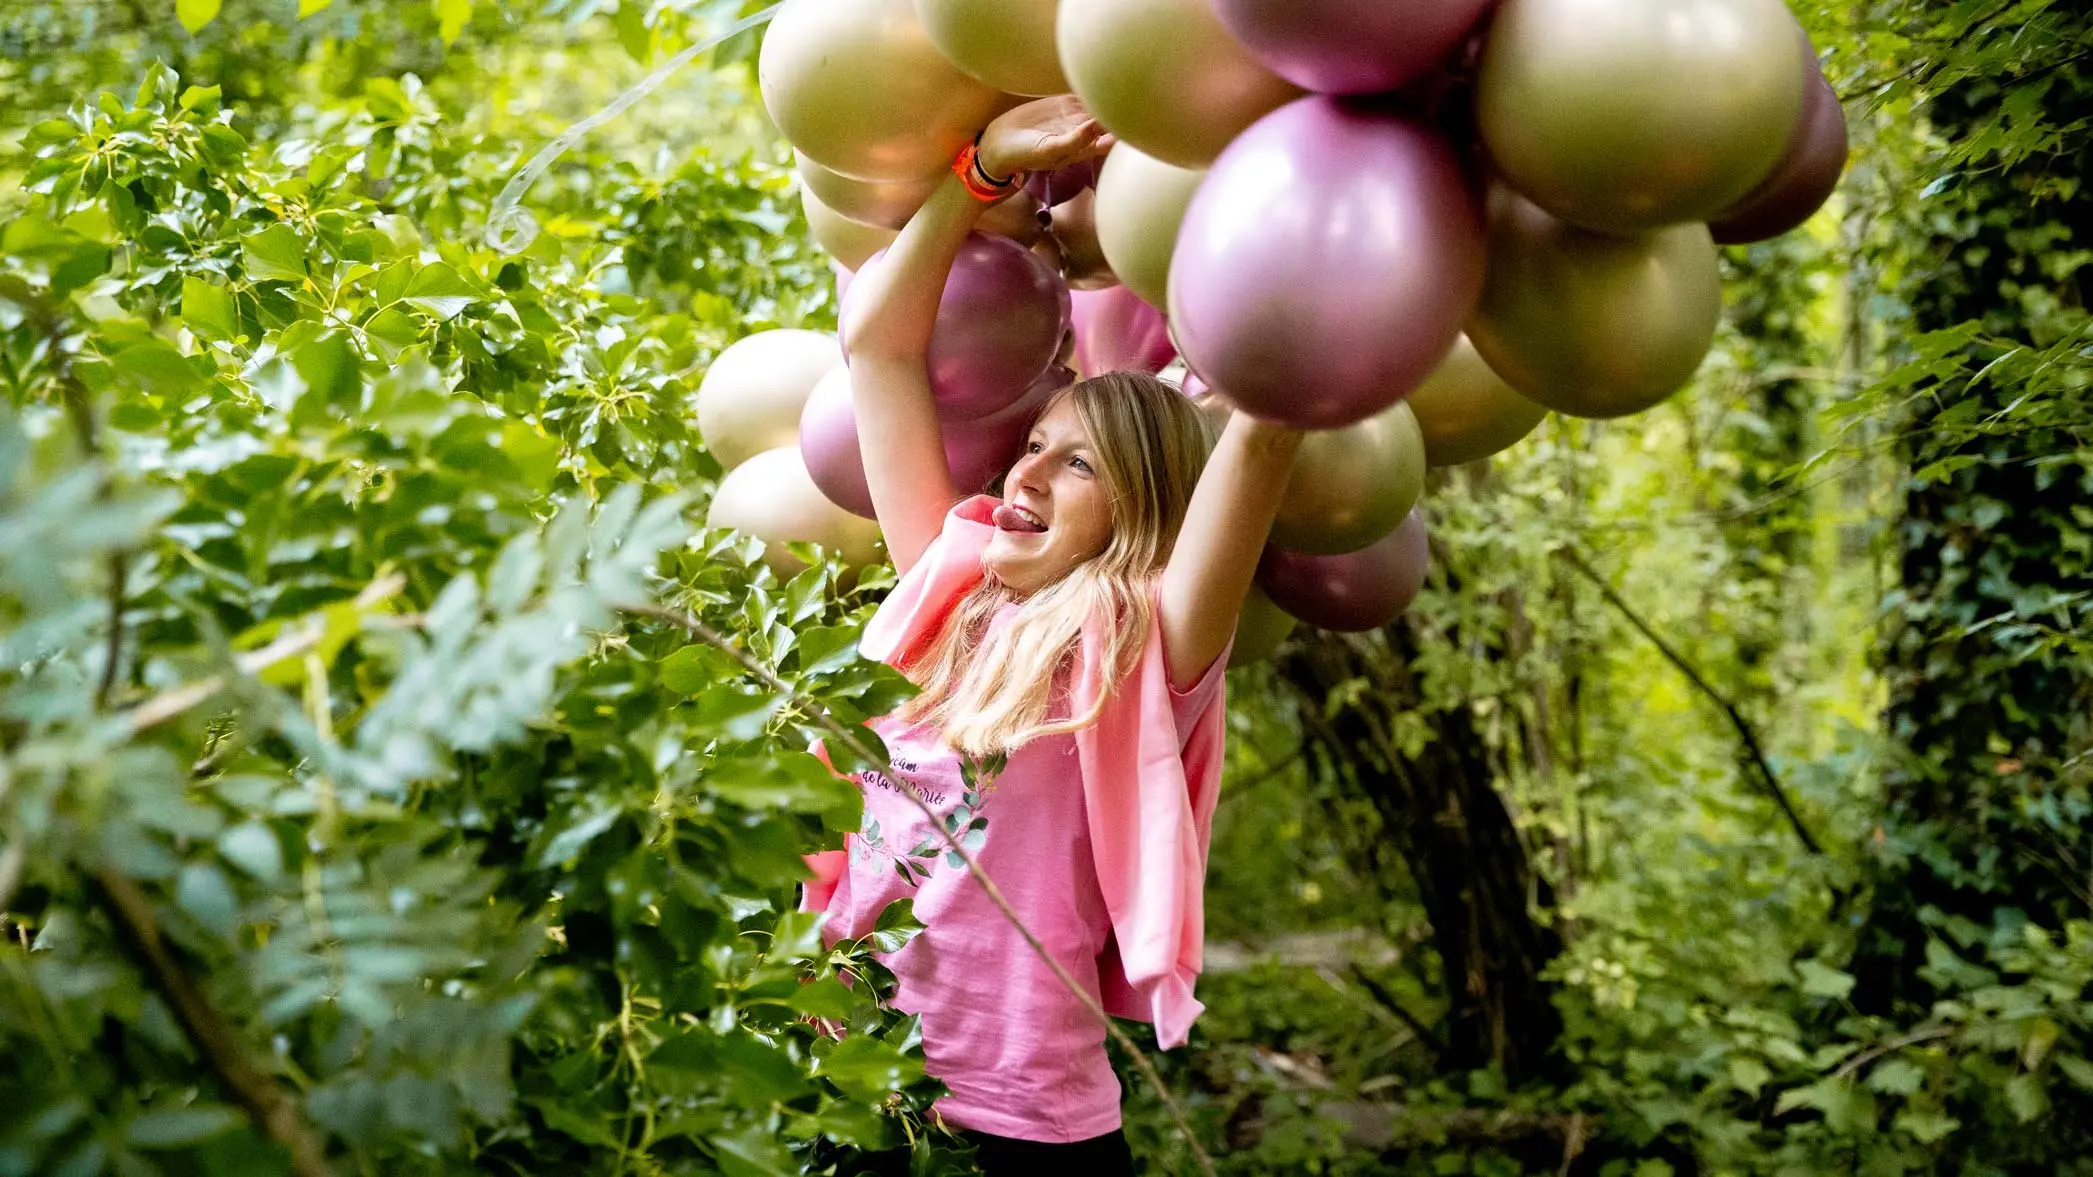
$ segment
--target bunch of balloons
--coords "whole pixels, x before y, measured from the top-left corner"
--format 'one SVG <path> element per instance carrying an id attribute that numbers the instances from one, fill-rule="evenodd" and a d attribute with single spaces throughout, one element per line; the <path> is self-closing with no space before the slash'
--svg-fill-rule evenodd
<path id="1" fill-rule="evenodd" d="M 1187 395 L 1309 431 L 1238 638 L 1251 654 L 1297 619 L 1340 630 L 1378 627 L 1404 609 L 1423 581 L 1427 544 L 1417 507 L 1426 468 L 1480 460 L 1526 437 L 1549 411 L 1605 419 L 1648 410 L 1688 382 L 1712 343 L 1721 304 L 1715 245 L 1764 239 L 1799 226 L 1831 196 L 1848 154 L 1843 114 L 1806 35 L 1780 0 L 786 0 L 765 40 L 758 71 L 768 112 L 796 149 L 808 224 L 839 265 L 839 287 L 890 242 L 981 126 L 1025 98 L 1074 91 L 1117 141 L 1105 160 L 1038 177 L 988 215 L 955 264 L 932 342 L 931 373 L 955 474 L 970 489 L 996 476 L 1016 450 L 1023 420 L 1068 374 L 1185 364 Z M 732 350 L 722 361 L 740 404 L 796 389 L 798 468 L 841 518 L 869 515 L 845 377 L 832 365 L 806 380 L 814 345 L 794 342 L 796 361 L 758 378 Z M 759 441 L 774 452 L 792 441 L 781 395 Z"/>

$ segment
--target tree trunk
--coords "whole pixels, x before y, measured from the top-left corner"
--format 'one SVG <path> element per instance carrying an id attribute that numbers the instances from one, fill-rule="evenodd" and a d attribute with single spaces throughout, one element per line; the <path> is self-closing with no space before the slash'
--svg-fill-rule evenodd
<path id="1" fill-rule="evenodd" d="M 1418 638 L 1400 621 L 1384 630 L 1385 648 L 1378 640 L 1317 634 L 1294 644 L 1280 669 L 1302 698 L 1306 741 L 1321 770 L 1356 787 L 1374 805 L 1385 838 L 1407 868 L 1429 918 L 1446 992 L 1443 1069 L 1454 1071 L 1500 1066 L 1512 1085 L 1552 1074 L 1561 1022 L 1541 971 L 1563 949 L 1559 933 L 1534 919 L 1534 909 L 1553 902 L 1546 883 L 1538 877 L 1505 803 L 1495 790 L 1487 750 L 1465 704 L 1432 711 L 1411 668 Z M 1411 753 L 1396 738 L 1398 715 L 1422 716 L 1430 736 Z M 1326 700 L 1346 700 L 1325 718 Z"/>

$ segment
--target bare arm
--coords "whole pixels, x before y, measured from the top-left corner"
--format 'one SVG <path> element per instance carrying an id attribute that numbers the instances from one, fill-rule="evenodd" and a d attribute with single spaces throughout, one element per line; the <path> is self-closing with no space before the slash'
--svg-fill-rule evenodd
<path id="1" fill-rule="evenodd" d="M 876 516 L 898 570 L 906 574 L 940 532 L 945 514 L 960 497 L 951 480 L 929 382 L 926 355 L 943 290 L 961 245 L 988 206 L 971 196 L 955 176 L 947 176 L 876 266 L 869 266 L 856 278 L 843 331 L 849 349 L 853 399 L 864 466 Z M 998 177 L 1058 165 L 1098 153 L 1103 132 L 1072 95 L 1030 102 L 999 117 L 984 132 L 980 148 L 983 168 Z"/>
<path id="2" fill-rule="evenodd" d="M 1231 417 L 1199 481 L 1162 580 L 1160 604 L 1168 676 L 1174 687 L 1188 687 L 1207 671 L 1229 643 L 1286 486 L 1302 433 L 1236 412 Z"/>
<path id="3" fill-rule="evenodd" d="M 911 220 L 879 264 L 867 267 L 855 280 L 844 334 L 851 353 L 849 367 L 860 448 L 875 513 L 898 571 L 911 569 L 941 529 L 944 515 L 960 497 L 952 484 L 928 377 L 926 354 L 943 290 L 957 251 L 986 206 L 971 196 L 955 177 L 948 176 Z"/>

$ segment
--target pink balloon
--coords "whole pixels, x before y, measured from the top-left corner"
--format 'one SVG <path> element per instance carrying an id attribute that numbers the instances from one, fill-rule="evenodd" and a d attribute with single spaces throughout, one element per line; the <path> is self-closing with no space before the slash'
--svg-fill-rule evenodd
<path id="1" fill-rule="evenodd" d="M 839 310 L 855 276 L 855 272 L 844 267 L 839 263 L 834 263 L 833 268 L 835 276 L 836 292 L 836 304 Z"/>
<path id="2" fill-rule="evenodd" d="M 1267 68 L 1308 90 L 1335 94 L 1373 94 L 1401 89 L 1450 55 L 1489 8 L 1493 0 L 1214 0 L 1214 9 L 1224 25 Z"/>
<path id="3" fill-rule="evenodd" d="M 1809 60 L 1809 87 L 1803 111 L 1783 157 L 1769 177 L 1752 194 L 1709 226 L 1717 244 L 1733 244 L 1766 240 L 1788 232 L 1806 222 L 1833 194 L 1845 169 L 1850 147 L 1842 104 L 1811 56 Z"/>
<path id="4" fill-rule="evenodd" d="M 804 408 L 800 424 L 799 445 L 807 470 L 824 496 L 843 509 L 864 518 L 875 518 L 851 397 L 848 376 L 823 380 L 817 385 Z M 942 422 L 942 438 L 953 485 L 963 494 L 978 493 L 1012 466 L 1040 408 L 1054 392 L 1075 380 L 1075 373 L 1056 366 L 1042 375 L 1018 402 L 990 417 L 978 420 Z"/>
<path id="5" fill-rule="evenodd" d="M 1435 369 L 1479 300 L 1484 276 L 1485 236 L 1480 194 L 1452 148 L 1434 130 L 1394 112 L 1351 100 L 1310 95 L 1269 114 L 1240 135 L 1221 155 L 1193 200 L 1179 234 L 1170 272 L 1170 321 L 1186 360 L 1234 404 L 1256 416 L 1298 428 L 1333 429 L 1373 416 L 1407 395 Z"/>
<path id="6" fill-rule="evenodd" d="M 1162 313 L 1121 285 L 1097 290 L 1071 291 L 1071 315 L 1076 341 L 1076 369 L 1086 377 L 1113 371 L 1133 370 L 1154 374 L 1167 367 L 1177 354 Z"/>
<path id="7" fill-rule="evenodd" d="M 1095 187 L 1103 157 L 1067 165 L 1050 171 L 1032 173 L 1025 183 L 1026 190 L 1045 208 L 1051 209 L 1075 197 L 1084 191 Z"/>
<path id="8" fill-rule="evenodd" d="M 1407 609 L 1423 586 L 1429 563 L 1428 537 L 1421 515 L 1413 510 L 1390 535 L 1361 551 L 1333 556 L 1307 555 L 1268 545 L 1258 567 L 1257 582 L 1282 609 L 1312 626 L 1342 632 L 1362 632 L 1386 625 Z"/>
<path id="9" fill-rule="evenodd" d="M 1059 273 L 1024 246 L 1008 238 L 975 232 L 963 240 L 944 289 L 926 357 L 931 388 L 941 417 L 949 421 L 976 420 L 999 413 L 1025 396 L 1054 360 L 1070 319 L 1069 290 Z M 861 272 L 882 262 L 888 251 L 882 250 L 867 261 Z"/>

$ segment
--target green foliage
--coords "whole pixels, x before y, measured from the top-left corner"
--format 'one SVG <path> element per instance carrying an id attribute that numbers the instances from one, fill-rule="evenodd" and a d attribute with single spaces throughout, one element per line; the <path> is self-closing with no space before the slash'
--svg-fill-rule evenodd
<path id="1" fill-rule="evenodd" d="M 802 854 L 857 826 L 858 794 L 806 750 L 826 719 L 854 725 L 904 697 L 900 677 L 854 658 L 855 635 L 887 582 L 875 573 L 846 584 L 830 562 L 781 582 L 745 541 L 690 526 L 718 471 L 690 426 L 696 378 L 721 345 L 765 324 L 820 325 L 830 313 L 827 275 L 783 208 L 784 167 L 701 154 L 658 173 L 591 152 L 536 210 L 549 229 L 524 256 L 495 255 L 474 234 L 514 157 L 412 77 L 372 76 L 354 98 L 266 118 L 154 65 L 127 97 L 105 92 L 26 129 L 20 201 L 0 233 L 0 340 L 10 407 L 0 425 L 0 737 L 1 1085 L 0 1172 L 284 1172 L 302 1131 L 357 1172 L 796 1172 L 816 1136 L 875 1148 L 911 1138 L 932 1095 L 912 1022 L 875 1002 L 892 981 L 868 954 L 898 947 L 915 925 L 898 909 L 869 942 L 824 947 L 813 918 L 793 911 Z M 289 1120 L 270 1119 L 242 1068 L 290 1098 Z M 181 14 L 206 37 L 234 15 L 229 7 Z M 755 661 L 761 676 L 706 641 L 698 625 Z M 192 995 L 229 1036 L 199 1032 Z"/>

